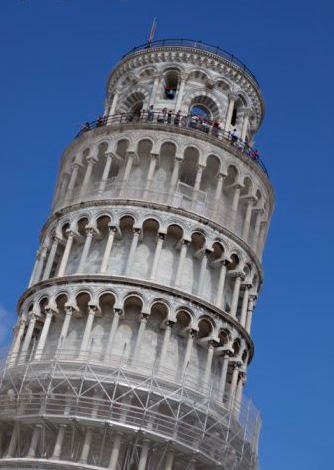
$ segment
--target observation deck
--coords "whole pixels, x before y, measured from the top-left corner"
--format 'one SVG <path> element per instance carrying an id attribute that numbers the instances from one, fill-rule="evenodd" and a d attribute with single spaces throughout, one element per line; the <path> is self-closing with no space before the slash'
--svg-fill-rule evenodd
<path id="1" fill-rule="evenodd" d="M 259 83 L 254 75 L 245 64 L 232 54 L 218 46 L 214 46 L 206 43 L 200 40 L 182 39 L 163 39 L 145 43 L 139 46 L 135 47 L 127 53 L 123 55 L 122 60 L 132 54 L 142 51 L 162 48 L 179 47 L 204 51 L 217 56 L 220 58 L 225 60 L 241 71 L 260 88 Z"/>

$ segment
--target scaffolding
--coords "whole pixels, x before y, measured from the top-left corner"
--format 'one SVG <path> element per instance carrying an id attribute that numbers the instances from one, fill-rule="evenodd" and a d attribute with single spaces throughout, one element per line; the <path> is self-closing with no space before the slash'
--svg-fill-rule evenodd
<path id="1" fill-rule="evenodd" d="M 122 356 L 111 355 L 106 363 L 90 351 L 75 356 L 71 350 L 62 350 L 36 359 L 34 348 L 24 360 L 9 356 L 4 364 L 0 379 L 1 458 L 0 468 L 10 468 L 14 460 L 18 468 L 58 468 L 66 463 L 66 468 L 77 467 L 109 468 L 111 448 L 115 440 L 119 440 L 120 450 L 116 470 L 133 470 L 138 468 L 140 455 L 145 445 L 149 445 L 150 450 L 146 470 L 164 469 L 168 453 L 172 451 L 174 460 L 173 469 L 180 470 L 201 469 L 254 470 L 258 468 L 257 449 L 261 418 L 251 401 L 243 397 L 242 404 L 221 395 L 213 386 L 204 388 L 185 372 L 182 377 L 175 377 L 175 373 L 155 364 L 137 363 Z M 90 437 L 89 450 L 85 460 L 82 455 L 88 432 Z M 56 453 L 60 432 L 62 436 L 61 452 Z M 34 436 L 36 443 L 32 451 Z"/>

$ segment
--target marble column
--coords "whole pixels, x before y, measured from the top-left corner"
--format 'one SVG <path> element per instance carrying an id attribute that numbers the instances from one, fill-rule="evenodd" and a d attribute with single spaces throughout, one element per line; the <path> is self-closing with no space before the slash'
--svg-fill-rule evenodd
<path id="1" fill-rule="evenodd" d="M 51 308 L 47 308 L 45 309 L 46 313 L 45 318 L 42 330 L 37 346 L 35 355 L 35 359 L 41 359 L 44 349 L 46 343 L 47 337 L 51 323 L 54 313 L 54 312 Z"/>
<path id="2" fill-rule="evenodd" d="M 212 363 L 214 352 L 214 341 L 210 341 L 208 345 L 207 354 L 207 356 L 205 368 L 203 380 L 203 385 L 208 388 L 209 386 L 211 374 Z"/>
<path id="3" fill-rule="evenodd" d="M 93 227 L 86 227 L 85 232 L 86 230 L 86 237 L 83 249 L 81 255 L 80 263 L 79 264 L 78 271 L 77 271 L 79 274 L 85 272 L 85 267 L 90 248 L 91 246 L 92 240 L 96 231 Z"/>
<path id="4" fill-rule="evenodd" d="M 116 432 L 114 437 L 112 450 L 109 462 L 108 469 L 112 470 L 116 470 L 118 469 L 117 465 L 121 446 L 122 437 L 122 433 L 120 432 Z"/>
<path id="5" fill-rule="evenodd" d="M 182 375 L 181 373 L 182 377 L 186 371 L 188 365 L 190 361 L 193 344 L 196 333 L 196 331 L 192 329 L 190 329 L 188 333 L 188 336 L 186 348 L 184 356 L 184 359 L 182 367 Z"/>
<path id="6" fill-rule="evenodd" d="M 60 265 L 57 276 L 60 277 L 64 276 L 66 269 L 71 250 L 75 234 L 72 230 L 68 230 L 68 237 L 66 243 L 65 248 Z"/>
<path id="7" fill-rule="evenodd" d="M 142 447 L 139 460 L 138 470 L 145 470 L 148 456 L 149 448 L 150 441 L 148 439 L 144 439 L 142 445 Z"/>
<path id="8" fill-rule="evenodd" d="M 198 286 L 197 292 L 197 296 L 203 296 L 203 293 L 205 285 L 205 280 L 208 260 L 209 250 L 205 249 L 201 260 L 201 264 L 200 268 Z"/>
<path id="9" fill-rule="evenodd" d="M 34 284 L 40 281 L 44 265 L 48 250 L 47 246 L 43 244 L 40 250 L 38 257 L 38 262 L 35 273 L 33 282 Z"/>
<path id="10" fill-rule="evenodd" d="M 214 200 L 214 203 L 213 214 L 215 218 L 219 212 L 219 215 L 222 215 L 222 210 L 221 210 L 223 202 L 222 193 L 224 180 L 227 174 L 219 173 L 217 179 L 217 183 Z"/>
<path id="11" fill-rule="evenodd" d="M 255 202 L 254 198 L 249 198 L 247 202 L 247 205 L 245 217 L 243 227 L 242 234 L 242 238 L 245 240 L 249 239 L 248 238 L 250 226 L 251 219 L 253 207 Z"/>
<path id="12" fill-rule="evenodd" d="M 65 199 L 68 201 L 70 201 L 72 197 L 74 188 L 76 183 L 77 178 L 79 169 L 81 166 L 81 165 L 77 163 L 73 163 L 72 166 L 72 170 L 69 184 L 67 190 Z"/>
<path id="13" fill-rule="evenodd" d="M 172 470 L 173 466 L 174 456 L 174 450 L 171 449 L 167 451 L 166 456 L 165 469 L 163 470 Z"/>
<path id="14" fill-rule="evenodd" d="M 230 314 L 231 316 L 236 317 L 237 310 L 239 297 L 240 287 L 241 283 L 242 275 L 241 273 L 235 273 L 235 279 L 232 298 Z"/>
<path id="15" fill-rule="evenodd" d="M 150 157 L 150 162 L 147 176 L 143 198 L 146 200 L 148 198 L 150 189 L 151 188 L 152 180 L 153 179 L 157 161 L 159 157 L 159 155 L 151 152 Z"/>
<path id="16" fill-rule="evenodd" d="M 192 210 L 196 210 L 197 203 L 198 199 L 198 195 L 200 188 L 201 181 L 204 168 L 204 166 L 202 165 L 198 165 L 197 170 L 194 187 L 193 189 L 193 193 Z"/>
<path id="17" fill-rule="evenodd" d="M 50 275 L 54 261 L 58 246 L 61 241 L 60 237 L 54 235 L 51 247 L 47 261 L 42 280 L 47 280 L 50 276 Z"/>
<path id="18" fill-rule="evenodd" d="M 171 330 L 174 323 L 171 321 L 167 321 L 166 323 L 164 337 L 160 355 L 159 364 L 159 368 L 161 368 L 165 367 L 165 362 L 169 344 L 171 334 Z"/>
<path id="19" fill-rule="evenodd" d="M 114 314 L 110 331 L 106 350 L 105 357 L 107 361 L 111 356 L 115 338 L 118 327 L 119 322 L 123 315 L 123 313 L 122 309 L 114 308 Z"/>
<path id="20" fill-rule="evenodd" d="M 104 274 L 107 270 L 110 258 L 110 256 L 114 240 L 115 235 L 117 231 L 117 227 L 112 227 L 108 226 L 109 232 L 107 242 L 105 248 L 103 257 L 100 272 Z"/>
<path id="21" fill-rule="evenodd" d="M 10 352 L 8 364 L 9 366 L 14 365 L 18 357 L 19 352 L 22 340 L 26 326 L 26 322 L 22 319 L 20 319 L 17 326 L 15 327 L 16 329 L 16 333 L 15 338 L 13 342 L 13 345 Z"/>
<path id="22" fill-rule="evenodd" d="M 51 458 L 51 459 L 56 460 L 57 460 L 60 458 L 62 450 L 64 440 L 66 431 L 66 425 L 62 424 L 61 424 L 57 434 L 57 436 L 54 448 L 53 454 Z"/>
<path id="23" fill-rule="evenodd" d="M 244 141 L 245 141 L 247 134 L 249 123 L 250 118 L 251 114 L 252 113 L 250 109 L 245 109 L 244 112 L 242 128 L 241 135 L 241 140 Z"/>
<path id="24" fill-rule="evenodd" d="M 20 354 L 19 359 L 20 362 L 25 360 L 30 344 L 31 340 L 34 330 L 37 319 L 37 317 L 35 314 L 31 314 L 27 330 L 25 337 Z"/>
<path id="25" fill-rule="evenodd" d="M 240 324 L 244 327 L 246 326 L 246 322 L 248 306 L 249 300 L 250 290 L 252 286 L 251 284 L 245 284 L 245 288 L 243 297 L 241 313 L 240 322 Z"/>
<path id="26" fill-rule="evenodd" d="M 179 89 L 177 95 L 177 102 L 176 100 L 175 110 L 176 112 L 181 109 L 181 107 L 183 99 L 185 86 L 188 75 L 189 74 L 181 74 L 181 79 Z"/>
<path id="27" fill-rule="evenodd" d="M 230 401 L 233 402 L 235 398 L 236 388 L 239 375 L 239 363 L 235 362 L 233 365 L 233 370 L 232 375 L 230 388 L 230 392 L 229 397 L 230 397 Z"/>
<path id="28" fill-rule="evenodd" d="M 126 275 L 130 275 L 134 258 L 138 243 L 140 234 L 141 232 L 139 228 L 134 228 L 133 238 L 132 241 L 129 253 L 126 267 L 125 272 Z"/>
<path id="29" fill-rule="evenodd" d="M 175 287 L 180 287 L 182 280 L 183 269 L 187 251 L 187 248 L 190 242 L 187 240 L 182 240 L 182 242 L 179 259 L 177 271 L 175 279 Z"/>
<path id="30" fill-rule="evenodd" d="M 133 355 L 133 359 L 136 363 L 138 361 L 140 354 L 143 338 L 148 318 L 148 314 L 144 313 L 142 313 L 138 331 L 134 350 Z"/>
<path id="31" fill-rule="evenodd" d="M 150 97 L 148 107 L 149 107 L 154 104 L 156 96 L 156 94 L 160 81 L 161 77 L 160 74 L 158 74 L 154 76 L 154 80 Z"/>
<path id="32" fill-rule="evenodd" d="M 254 295 L 250 295 L 247 313 L 246 326 L 246 330 L 248 333 L 249 334 L 251 333 L 251 329 L 252 317 L 255 304 L 256 296 Z"/>
<path id="33" fill-rule="evenodd" d="M 112 164 L 112 160 L 113 154 L 109 152 L 107 152 L 105 153 L 106 161 L 104 169 L 100 183 L 99 188 L 99 192 L 100 196 L 104 192 L 109 176 L 110 169 Z"/>
<path id="34" fill-rule="evenodd" d="M 67 337 L 69 327 L 73 313 L 73 307 L 68 305 L 66 306 L 65 304 L 65 314 L 61 331 L 57 347 L 57 354 L 59 351 L 60 353 L 63 348 L 64 343 Z"/>
<path id="35" fill-rule="evenodd" d="M 230 354 L 226 352 L 223 355 L 222 365 L 220 379 L 220 383 L 219 388 L 222 398 L 223 400 L 224 398 L 224 397 L 226 386 L 226 382 L 228 369 L 229 361 Z"/>
<path id="36" fill-rule="evenodd" d="M 87 159 L 88 164 L 87 165 L 86 171 L 83 182 L 81 186 L 80 195 L 82 196 L 86 196 L 88 187 L 89 187 L 92 173 L 93 167 L 96 163 L 98 161 L 96 157 L 94 156 L 88 156 Z"/>
<path id="37" fill-rule="evenodd" d="M 41 425 L 38 425 L 38 424 L 34 426 L 34 428 L 33 432 L 29 449 L 27 454 L 27 458 L 34 458 L 36 453 L 38 443 L 40 435 L 41 427 Z"/>
<path id="38" fill-rule="evenodd" d="M 157 242 L 157 243 L 154 256 L 152 268 L 150 276 L 151 281 L 152 280 L 156 280 L 157 271 L 158 271 L 160 257 L 165 236 L 166 235 L 162 233 L 158 233 Z"/>
<path id="39" fill-rule="evenodd" d="M 120 91 L 117 87 L 114 92 L 114 94 L 110 109 L 109 114 L 109 116 L 113 116 L 115 113 L 118 100 L 120 92 Z"/>
<path id="40" fill-rule="evenodd" d="M 179 175 L 180 167 L 182 163 L 182 159 L 177 157 L 176 156 L 175 160 L 171 179 L 170 184 L 168 202 L 171 205 L 173 203 L 174 195 L 179 177 Z"/>
<path id="41" fill-rule="evenodd" d="M 127 152 L 127 160 L 125 169 L 122 183 L 121 187 L 120 194 L 121 197 L 125 196 L 128 182 L 130 176 L 131 170 L 135 156 L 134 152 Z"/>
<path id="42" fill-rule="evenodd" d="M 88 356 L 89 342 L 90 336 L 96 312 L 97 312 L 97 307 L 94 305 L 89 305 L 88 308 L 88 314 L 84 332 L 81 344 L 80 351 L 80 355 L 84 355 L 87 354 Z"/>
<path id="43" fill-rule="evenodd" d="M 221 309 L 224 309 L 224 289 L 226 277 L 228 262 L 227 260 L 223 260 L 221 266 L 217 292 L 216 302 L 216 306 Z"/>

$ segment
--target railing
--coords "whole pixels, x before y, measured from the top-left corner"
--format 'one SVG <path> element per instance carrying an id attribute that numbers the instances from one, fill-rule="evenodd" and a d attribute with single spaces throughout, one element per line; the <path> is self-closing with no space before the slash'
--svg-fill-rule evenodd
<path id="1" fill-rule="evenodd" d="M 133 53 L 140 51 L 147 50 L 152 48 L 163 47 L 184 47 L 201 50 L 220 56 L 237 66 L 239 68 L 256 83 L 259 88 L 259 84 L 254 74 L 249 70 L 245 64 L 232 54 L 225 50 L 217 46 L 210 45 L 199 40 L 198 41 L 187 39 L 165 39 L 163 40 L 157 40 L 152 42 L 148 42 L 139 46 L 135 47 L 123 56 L 122 59 Z"/>
<path id="2" fill-rule="evenodd" d="M 226 142 L 239 154 L 248 158 L 257 164 L 264 172 L 269 179 L 269 175 L 265 165 L 261 159 L 257 150 L 250 146 L 245 142 L 239 139 L 235 139 L 231 133 L 219 128 L 215 127 L 212 122 L 203 120 L 198 116 L 185 115 L 173 112 L 167 113 L 148 111 L 144 111 L 138 114 L 134 113 L 124 113 L 105 117 L 101 117 L 94 121 L 85 123 L 80 131 L 75 138 L 79 137 L 86 132 L 96 128 L 112 125 L 146 123 L 150 125 L 175 127 L 180 128 L 187 128 L 199 134 L 204 134 L 209 135 L 215 139 Z"/>

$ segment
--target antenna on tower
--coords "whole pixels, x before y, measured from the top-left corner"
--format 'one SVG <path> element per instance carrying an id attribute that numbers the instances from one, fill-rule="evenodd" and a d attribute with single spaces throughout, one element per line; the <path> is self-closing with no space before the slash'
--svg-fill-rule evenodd
<path id="1" fill-rule="evenodd" d="M 157 20 L 154 16 L 151 29 L 148 41 L 148 45 L 150 45 L 152 42 L 154 38 L 154 34 L 155 34 L 157 24 Z"/>

